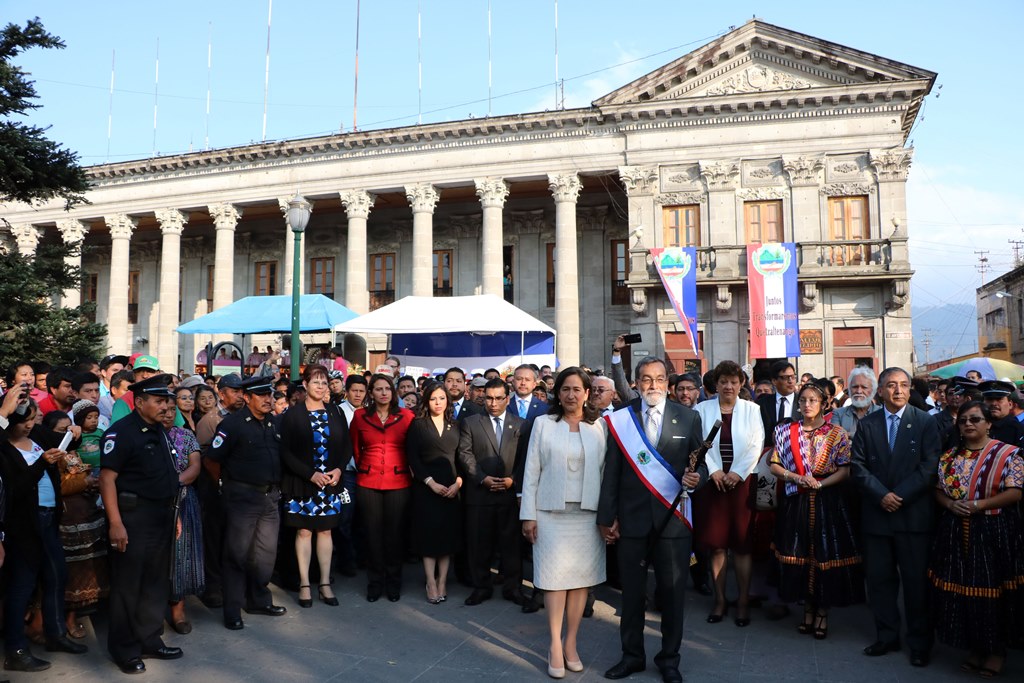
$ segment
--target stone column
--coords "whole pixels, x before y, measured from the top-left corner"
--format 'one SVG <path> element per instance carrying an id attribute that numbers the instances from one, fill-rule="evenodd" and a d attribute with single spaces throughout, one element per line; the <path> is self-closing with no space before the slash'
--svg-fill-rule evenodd
<path id="1" fill-rule="evenodd" d="M 439 192 L 431 184 L 420 184 L 405 187 L 407 198 L 413 210 L 412 281 L 412 295 L 430 297 L 433 292 L 432 222 L 434 210 L 439 198 Z"/>
<path id="2" fill-rule="evenodd" d="M 132 351 L 132 345 L 128 333 L 129 255 L 130 239 L 137 225 L 136 220 L 123 213 L 103 217 L 110 232 L 111 240 L 111 254 L 107 314 L 108 338 L 108 353 L 128 354 Z"/>
<path id="3" fill-rule="evenodd" d="M 347 242 L 345 306 L 361 315 L 369 312 L 367 269 L 367 221 L 369 213 L 375 202 L 375 195 L 362 190 L 350 190 L 339 193 L 347 214 L 348 224 Z"/>
<path id="4" fill-rule="evenodd" d="M 480 199 L 482 207 L 481 274 L 482 293 L 503 297 L 503 221 L 502 210 L 509 193 L 509 185 L 503 179 L 497 178 L 475 180 L 476 194 Z"/>
<path id="5" fill-rule="evenodd" d="M 188 221 L 188 214 L 174 209 L 164 209 L 156 211 L 156 217 L 161 226 L 162 238 L 159 295 L 159 310 L 157 344 L 156 349 L 161 368 L 169 372 L 176 372 L 178 368 L 178 340 L 176 330 L 179 322 L 178 305 L 179 301 L 181 237 L 184 226 Z"/>
<path id="6" fill-rule="evenodd" d="M 576 204 L 582 185 L 576 173 L 562 174 L 548 174 L 549 188 L 553 195 L 555 203 L 555 302 L 556 354 L 561 367 L 577 365 L 580 361 L 578 264 L 576 220 Z"/>
<path id="7" fill-rule="evenodd" d="M 216 235 L 215 256 L 213 311 L 234 302 L 233 288 L 234 284 L 234 237 L 237 224 L 243 213 L 240 209 L 230 204 L 218 204 L 208 206 L 209 212 L 214 221 Z"/>
<path id="8" fill-rule="evenodd" d="M 41 236 L 40 230 L 31 224 L 22 224 L 11 227 L 11 233 L 15 238 L 20 255 L 30 258 L 34 256 Z"/>
<path id="9" fill-rule="evenodd" d="M 61 306 L 65 308 L 75 308 L 81 305 L 81 267 L 82 263 L 81 252 L 81 245 L 89 228 L 88 224 L 76 219 L 63 219 L 57 221 L 57 227 L 65 244 L 72 249 L 73 253 L 65 257 L 65 264 L 79 272 L 79 286 L 63 292 L 61 298 Z"/>
<path id="10" fill-rule="evenodd" d="M 294 236 L 287 218 L 287 213 L 292 197 L 278 197 L 279 206 L 285 218 L 285 251 L 283 269 L 282 293 L 291 296 L 294 264 Z M 300 238 L 300 263 L 305 264 L 305 242 L 306 232 L 304 231 Z M 300 268 L 299 281 L 300 294 L 305 293 L 304 283 L 306 266 Z"/>

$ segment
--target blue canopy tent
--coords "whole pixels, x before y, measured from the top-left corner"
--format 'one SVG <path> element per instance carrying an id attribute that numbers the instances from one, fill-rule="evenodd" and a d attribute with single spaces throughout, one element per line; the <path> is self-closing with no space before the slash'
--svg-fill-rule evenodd
<path id="1" fill-rule="evenodd" d="M 248 296 L 178 327 L 177 332 L 185 334 L 228 334 L 287 333 L 291 332 L 292 297 L 288 295 L 271 296 Z M 300 295 L 300 332 L 330 331 L 338 325 L 357 317 L 357 313 L 321 294 Z"/>

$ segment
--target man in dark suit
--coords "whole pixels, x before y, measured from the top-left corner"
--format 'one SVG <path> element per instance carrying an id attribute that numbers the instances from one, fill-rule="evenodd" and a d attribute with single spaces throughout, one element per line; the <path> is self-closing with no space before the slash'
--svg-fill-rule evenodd
<path id="1" fill-rule="evenodd" d="M 927 609 L 927 564 L 933 515 L 933 492 L 940 449 L 940 438 L 934 418 L 926 412 L 908 405 L 912 379 L 902 368 L 888 368 L 879 377 L 879 391 L 884 407 L 862 419 L 853 440 L 851 461 L 851 477 L 864 497 L 862 507 L 863 555 L 870 607 L 875 616 L 877 639 L 863 651 L 867 656 L 879 656 L 900 649 L 900 616 L 896 597 L 902 584 L 908 644 L 911 650 L 911 663 L 915 666 L 927 666 L 932 641 Z"/>
<path id="2" fill-rule="evenodd" d="M 443 384 L 453 407 L 453 416 L 455 420 L 460 420 L 470 415 L 477 414 L 484 414 L 484 409 L 466 398 L 466 379 L 464 371 L 457 367 L 447 369 L 443 377 Z"/>
<path id="3" fill-rule="evenodd" d="M 653 558 L 657 593 L 662 610 L 662 648 L 654 659 L 666 683 L 683 681 L 679 669 L 686 578 L 691 552 L 691 529 L 674 516 L 659 537 L 657 528 L 667 511 L 667 506 L 652 494 L 627 460 L 616 439 L 610 435 L 597 517 L 599 528 L 607 543 L 617 545 L 622 595 L 620 634 L 623 655 L 621 661 L 605 673 L 606 678 L 619 679 L 644 670 L 646 666 L 643 637 L 647 571 L 642 564 L 650 542 L 655 542 Z M 703 435 L 701 420 L 696 412 L 680 404 L 667 401 L 668 375 L 666 363 L 659 359 L 648 356 L 637 365 L 635 376 L 642 396 L 620 410 L 632 410 L 637 414 L 648 439 L 688 489 L 697 489 L 708 480 L 707 466 L 700 466 L 697 472 L 686 472 L 691 452 L 700 446 Z"/>
<path id="4" fill-rule="evenodd" d="M 522 574 L 520 547 L 520 526 L 513 479 L 513 473 L 522 419 L 507 412 L 509 397 L 508 387 L 499 377 L 488 381 L 484 389 L 486 415 L 470 415 L 461 421 L 461 437 L 457 460 L 460 473 L 464 480 L 465 518 L 468 562 L 473 591 L 464 603 L 473 606 L 491 598 L 493 590 L 490 569 L 495 550 L 499 552 L 501 572 L 504 578 L 503 597 L 520 605 L 526 602 L 521 592 Z"/>
<path id="5" fill-rule="evenodd" d="M 760 407 L 765 436 L 765 446 L 772 445 L 774 429 L 778 424 L 790 422 L 794 414 L 796 384 L 797 376 L 793 364 L 784 360 L 771 364 L 771 379 L 775 392 L 757 397 L 756 402 Z"/>
<path id="6" fill-rule="evenodd" d="M 515 388 L 515 393 L 508 405 L 508 412 L 530 423 L 538 415 L 546 414 L 548 410 L 548 405 L 535 397 L 533 393 L 540 378 L 539 371 L 529 364 L 522 364 L 515 369 L 513 377 L 513 384 Z"/>

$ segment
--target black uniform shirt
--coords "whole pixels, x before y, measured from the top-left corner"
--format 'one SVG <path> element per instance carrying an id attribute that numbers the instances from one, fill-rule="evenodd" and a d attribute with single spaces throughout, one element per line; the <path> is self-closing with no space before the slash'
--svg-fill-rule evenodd
<path id="1" fill-rule="evenodd" d="M 179 483 L 175 465 L 176 455 L 161 426 L 148 423 L 140 417 L 136 410 L 110 427 L 103 438 L 101 449 L 101 468 L 110 469 L 118 473 L 116 484 L 118 492 L 130 492 L 147 499 L 158 500 L 170 498 L 177 494 Z"/>
<path id="2" fill-rule="evenodd" d="M 280 449 L 280 435 L 276 425 L 269 415 L 262 421 L 256 419 L 247 406 L 223 419 L 219 426 L 206 456 L 222 465 L 222 480 L 239 482 L 259 486 L 281 483 Z"/>

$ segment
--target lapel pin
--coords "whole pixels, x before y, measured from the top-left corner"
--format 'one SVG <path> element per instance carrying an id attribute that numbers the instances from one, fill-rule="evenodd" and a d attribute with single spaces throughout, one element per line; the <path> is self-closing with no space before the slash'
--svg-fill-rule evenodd
<path id="1" fill-rule="evenodd" d="M 906 426 L 907 429 L 911 429 L 912 426 L 909 422 Z"/>
<path id="2" fill-rule="evenodd" d="M 674 418 L 671 420 L 672 424 L 677 424 L 677 419 Z"/>

